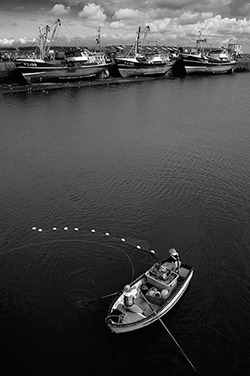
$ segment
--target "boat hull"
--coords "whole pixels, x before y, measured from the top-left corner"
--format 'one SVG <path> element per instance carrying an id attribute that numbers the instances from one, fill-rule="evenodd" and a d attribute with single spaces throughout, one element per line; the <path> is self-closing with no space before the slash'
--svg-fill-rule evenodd
<path id="1" fill-rule="evenodd" d="M 216 74 L 222 74 L 233 73 L 235 66 L 235 64 L 234 63 L 224 64 L 211 64 L 203 65 L 197 66 L 199 65 L 194 66 L 186 65 L 185 64 L 184 62 L 186 73 L 188 75 Z"/>
<path id="2" fill-rule="evenodd" d="M 233 61 L 224 62 L 205 60 L 201 59 L 199 62 L 199 60 L 195 60 L 187 59 L 183 58 L 183 62 L 185 69 L 187 75 L 212 74 L 223 74 L 232 73 L 234 70 L 236 63 L 236 61 L 232 60 Z"/>
<path id="3" fill-rule="evenodd" d="M 45 70 L 38 72 L 26 73 L 22 73 L 27 82 L 31 84 L 33 83 L 50 82 L 70 81 L 87 79 L 93 77 L 95 77 L 109 69 L 110 64 L 87 64 L 80 67 L 58 67 L 55 69 Z"/>
<path id="4" fill-rule="evenodd" d="M 123 324 L 125 323 L 117 323 L 112 320 L 113 309 L 111 308 L 109 312 L 109 316 L 106 319 L 106 324 L 110 327 L 111 331 L 118 334 L 130 332 L 144 328 L 153 323 L 170 311 L 180 299 L 184 293 L 187 289 L 193 276 L 193 270 L 191 267 L 187 275 L 184 279 L 171 295 L 161 307 L 153 312 L 149 315 L 134 322 Z M 142 280 L 143 277 L 141 275 L 135 282 Z M 120 296 L 115 302 L 119 301 Z M 116 302 L 112 307 L 115 307 Z"/>
<path id="5" fill-rule="evenodd" d="M 136 77 L 143 76 L 152 77 L 163 76 L 167 74 L 172 67 L 173 66 L 172 62 L 167 63 L 169 62 L 159 64 L 147 63 L 133 63 L 117 60 L 116 64 L 119 72 L 120 74 L 123 78 Z"/>
<path id="6" fill-rule="evenodd" d="M 222 74 L 233 73 L 233 72 L 235 68 L 236 62 L 229 62 L 225 63 L 211 63 L 208 68 L 208 72 L 214 74 Z"/>

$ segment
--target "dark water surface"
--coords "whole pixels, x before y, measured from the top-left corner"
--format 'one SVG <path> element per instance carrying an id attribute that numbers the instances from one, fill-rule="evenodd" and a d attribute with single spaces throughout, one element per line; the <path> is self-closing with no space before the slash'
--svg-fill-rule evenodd
<path id="1" fill-rule="evenodd" d="M 178 342 L 202 375 L 248 375 L 250 367 L 250 226 L 250 124 L 249 88 L 250 74 L 226 76 L 159 80 L 148 82 L 47 92 L 13 94 L 0 97 L 0 159 L 1 163 L 0 228 L 0 361 L 1 375 L 61 375 L 191 375 L 195 374 L 163 327 L 159 322 L 141 331 L 119 336 L 110 332 L 104 322 L 110 300 L 94 300 L 99 297 L 117 291 L 148 268 L 154 260 L 151 255 L 134 247 L 101 235 L 107 231 L 116 238 L 131 237 L 157 251 L 159 258 L 166 256 L 170 247 L 175 247 L 180 253 L 182 260 L 194 266 L 195 271 L 191 286 L 176 307 L 162 319 Z M 44 231 L 32 230 L 33 226 Z"/>

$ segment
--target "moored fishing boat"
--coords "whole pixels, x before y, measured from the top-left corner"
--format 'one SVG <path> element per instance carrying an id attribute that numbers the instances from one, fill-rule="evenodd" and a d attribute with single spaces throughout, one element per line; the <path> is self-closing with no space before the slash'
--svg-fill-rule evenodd
<path id="1" fill-rule="evenodd" d="M 119 333 L 129 332 L 143 328 L 155 322 L 168 312 L 180 299 L 188 287 L 193 275 L 193 268 L 180 262 L 178 255 L 175 249 L 171 249 L 169 258 L 156 263 L 148 270 L 121 291 L 111 304 L 105 321 L 112 332 Z M 133 304 L 128 304 L 131 295 L 133 299 Z M 132 303 L 131 298 L 129 303 Z"/>
<path id="2" fill-rule="evenodd" d="M 216 51 L 211 50 L 207 55 L 208 60 L 209 64 L 209 68 L 213 74 L 218 74 L 231 73 L 234 71 L 236 64 L 236 60 L 233 59 L 235 58 L 231 58 L 229 54 L 226 50 L 220 49 Z"/>
<path id="3" fill-rule="evenodd" d="M 184 64 L 185 70 L 187 75 L 212 74 L 224 74 L 233 72 L 236 65 L 236 61 L 231 59 L 225 60 L 221 60 L 217 58 L 201 55 L 203 54 L 182 54 L 182 59 Z"/>
<path id="4" fill-rule="evenodd" d="M 202 38 L 201 31 L 197 40 L 196 41 L 196 47 L 194 53 L 181 53 L 180 56 L 183 62 L 185 69 L 187 75 L 212 74 L 224 74 L 233 72 L 236 64 L 236 61 L 228 55 L 225 50 L 221 50 L 214 54 L 212 50 L 205 54 L 204 44 L 206 43 L 206 39 Z"/>
<path id="5" fill-rule="evenodd" d="M 73 48 L 64 54 L 65 58 L 62 60 L 51 60 L 50 53 L 50 46 L 56 33 L 57 27 L 61 25 L 60 19 L 58 19 L 53 25 L 54 27 L 48 25 L 44 28 L 39 28 L 39 56 L 35 56 L 24 58 L 17 58 L 15 62 L 17 69 L 21 72 L 27 83 L 32 84 L 32 83 L 53 82 L 79 80 L 95 77 L 102 73 L 107 76 L 108 69 L 112 62 L 107 61 L 105 55 L 99 51 L 100 52 L 91 52 L 85 49 Z"/>
<path id="6" fill-rule="evenodd" d="M 29 84 L 35 83 L 52 82 L 69 81 L 82 80 L 96 77 L 100 75 L 108 76 L 108 69 L 111 64 L 110 62 L 106 62 L 104 55 L 100 54 L 91 54 L 87 51 L 82 51 L 81 49 L 77 49 L 66 54 L 66 61 L 65 65 L 61 66 L 54 66 L 53 69 L 45 70 L 47 69 L 42 70 L 39 72 L 27 72 L 23 73 L 23 76 Z"/>
<path id="7" fill-rule="evenodd" d="M 167 56 L 162 56 L 158 53 L 148 55 L 143 52 L 142 47 L 143 44 L 141 40 L 141 29 L 139 26 L 138 30 L 135 43 L 125 57 L 116 57 L 115 62 L 120 75 L 124 78 L 140 76 L 162 76 L 166 74 L 172 68 L 173 64 L 172 60 Z M 151 29 L 147 26 L 144 33 L 145 35 Z"/>
<path id="8" fill-rule="evenodd" d="M 120 75 L 124 78 L 144 76 L 153 77 L 159 76 L 163 76 L 168 73 L 171 69 L 174 64 L 170 61 L 166 61 L 162 60 L 162 58 L 154 56 L 153 58 L 147 58 L 143 59 L 138 57 L 116 58 L 116 62 Z"/>

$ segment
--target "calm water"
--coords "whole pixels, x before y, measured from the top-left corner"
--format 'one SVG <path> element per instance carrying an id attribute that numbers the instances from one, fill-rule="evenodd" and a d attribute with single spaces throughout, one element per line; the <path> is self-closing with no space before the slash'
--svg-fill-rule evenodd
<path id="1" fill-rule="evenodd" d="M 0 321 L 0 361 L 1 375 L 86 375 L 194 375 L 193 371 L 161 324 L 157 323 L 141 331 L 119 336 L 110 332 L 104 322 L 110 300 L 96 300 L 101 296 L 115 292 L 148 268 L 155 259 L 147 253 L 118 240 L 123 237 L 136 239 L 135 243 L 149 246 L 157 251 L 159 258 L 166 256 L 170 247 L 176 247 L 183 261 L 194 266 L 195 272 L 190 288 L 172 311 L 164 317 L 164 322 L 195 366 L 204 375 L 248 375 L 250 366 L 250 325 L 249 316 L 250 294 L 250 127 L 249 86 L 250 74 L 226 76 L 160 80 L 107 87 L 80 88 L 51 92 L 23 93 L 1 96 L 0 143 L 1 176 L 0 215 Z M 103 235 L 107 231 L 116 239 L 111 239 Z M 42 231 L 32 230 L 33 225 Z"/>

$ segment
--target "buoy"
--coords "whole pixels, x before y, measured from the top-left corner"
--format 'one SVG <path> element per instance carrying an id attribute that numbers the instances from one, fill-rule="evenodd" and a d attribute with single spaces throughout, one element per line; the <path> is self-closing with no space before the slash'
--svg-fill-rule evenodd
<path id="1" fill-rule="evenodd" d="M 152 288 L 148 293 L 149 296 L 154 296 L 155 292 Z"/>
<path id="2" fill-rule="evenodd" d="M 164 298 L 166 298 L 169 293 L 170 292 L 166 289 L 163 289 L 161 292 L 161 296 Z"/>

